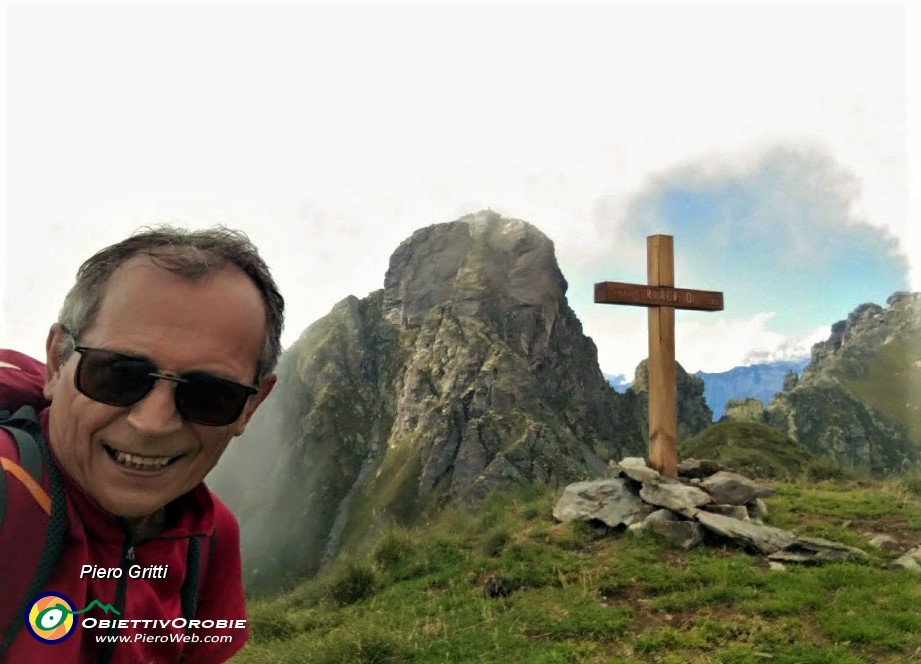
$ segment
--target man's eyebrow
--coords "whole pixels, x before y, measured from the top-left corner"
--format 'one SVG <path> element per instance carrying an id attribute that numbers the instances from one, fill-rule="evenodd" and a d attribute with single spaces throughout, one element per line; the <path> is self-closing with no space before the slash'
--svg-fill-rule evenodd
<path id="1" fill-rule="evenodd" d="M 115 348 L 91 347 L 87 347 L 105 351 L 123 356 L 131 359 L 144 361 L 150 364 L 157 373 L 163 371 L 159 365 L 152 359 L 140 353 L 132 351 L 122 350 Z M 169 371 L 168 374 L 174 374 L 179 377 L 190 374 L 202 374 L 242 384 L 247 384 L 239 379 L 230 375 L 220 370 L 191 369 L 180 372 Z"/>
<path id="2" fill-rule="evenodd" d="M 239 384 L 248 385 L 245 381 L 221 371 L 206 370 L 200 369 L 193 369 L 176 374 L 182 377 L 191 374 L 204 374 L 209 376 L 226 380 Z"/>
<path id="3" fill-rule="evenodd" d="M 77 344 L 77 347 L 84 347 L 93 350 L 99 350 L 123 356 L 130 359 L 146 361 L 156 367 L 156 363 L 148 357 L 138 352 L 124 350 L 117 348 L 98 346 L 87 346 L 83 344 Z"/>

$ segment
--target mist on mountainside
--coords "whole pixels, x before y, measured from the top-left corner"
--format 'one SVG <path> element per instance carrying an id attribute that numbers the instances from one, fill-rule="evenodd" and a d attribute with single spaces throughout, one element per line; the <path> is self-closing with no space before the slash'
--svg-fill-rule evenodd
<path id="1" fill-rule="evenodd" d="M 419 229 L 393 252 L 383 288 L 361 299 L 350 296 L 335 305 L 329 314 L 313 323 L 282 356 L 276 389 L 215 470 L 212 484 L 239 516 L 243 533 L 245 577 L 250 591 L 274 589 L 316 571 L 340 550 L 356 551 L 392 524 L 410 524 L 446 505 L 478 505 L 492 492 L 534 482 L 554 487 L 604 474 L 609 460 L 645 453 L 644 397 L 641 390 L 621 396 L 608 386 L 598 366 L 597 350 L 566 301 L 567 284 L 557 265 L 552 242 L 533 225 L 485 211 L 452 222 Z M 687 411 L 694 420 L 680 423 L 689 436 L 710 422 L 698 378 L 688 377 Z"/>

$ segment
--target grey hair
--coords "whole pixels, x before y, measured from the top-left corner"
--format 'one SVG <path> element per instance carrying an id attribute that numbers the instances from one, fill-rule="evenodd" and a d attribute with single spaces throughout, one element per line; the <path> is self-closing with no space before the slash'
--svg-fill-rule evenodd
<path id="1" fill-rule="evenodd" d="M 265 308 L 266 320 L 265 339 L 256 372 L 257 382 L 272 371 L 281 352 L 281 336 L 284 318 L 284 300 L 267 266 L 250 240 L 243 232 L 220 226 L 196 231 L 165 225 L 140 229 L 127 239 L 102 249 L 82 264 L 77 273 L 76 282 L 67 294 L 59 314 L 58 321 L 71 335 L 58 350 L 63 360 L 73 352 L 74 340 L 91 325 L 98 312 L 108 282 L 114 272 L 130 258 L 140 255 L 146 256 L 159 267 L 189 279 L 199 279 L 228 264 L 239 267 L 258 288 Z"/>

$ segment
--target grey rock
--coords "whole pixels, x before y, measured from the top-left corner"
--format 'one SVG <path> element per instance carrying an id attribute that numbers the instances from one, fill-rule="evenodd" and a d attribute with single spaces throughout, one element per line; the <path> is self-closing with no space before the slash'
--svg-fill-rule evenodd
<path id="1" fill-rule="evenodd" d="M 676 514 L 682 517 L 687 520 L 692 520 L 696 519 L 697 514 L 700 510 L 697 508 L 683 508 L 675 511 L 675 515 Z"/>
<path id="2" fill-rule="evenodd" d="M 622 459 L 618 464 L 620 468 L 634 467 L 647 468 L 648 466 L 645 458 L 639 457 L 627 457 Z"/>
<path id="3" fill-rule="evenodd" d="M 868 559 L 867 554 L 862 550 L 829 540 L 797 536 L 788 531 L 749 520 L 749 510 L 756 514 L 766 515 L 767 509 L 762 500 L 756 497 L 747 505 L 710 502 L 710 496 L 699 489 L 668 478 L 659 478 L 643 485 L 637 497 L 630 475 L 649 470 L 641 466 L 627 464 L 627 477 L 576 483 L 568 486 L 554 509 L 554 516 L 559 520 L 599 521 L 610 527 L 626 526 L 630 532 L 637 533 L 650 530 L 664 537 L 674 545 L 688 549 L 703 542 L 703 528 L 711 531 L 737 545 L 767 555 L 774 569 L 783 569 L 779 562 L 820 563 Z M 755 492 L 754 484 L 744 477 L 721 471 L 709 485 L 719 487 L 729 485 L 734 492 L 741 486 L 750 494 Z M 892 566 L 921 570 L 921 546 L 894 562 Z"/>
<path id="4" fill-rule="evenodd" d="M 697 515 L 697 520 L 706 528 L 746 548 L 754 549 L 763 554 L 768 554 L 768 560 L 790 562 L 838 562 L 855 559 L 864 560 L 869 557 L 862 550 L 839 543 L 818 538 L 798 537 L 786 530 L 740 520 L 700 510 Z"/>
<path id="5" fill-rule="evenodd" d="M 627 528 L 627 531 L 635 535 L 637 535 L 649 529 L 650 525 L 644 519 L 643 521 L 630 524 Z"/>
<path id="6" fill-rule="evenodd" d="M 701 460 L 690 458 L 681 460 L 678 464 L 678 475 L 694 479 L 702 479 L 725 469 L 722 465 L 715 461 L 709 460 Z"/>
<path id="7" fill-rule="evenodd" d="M 873 537 L 869 540 L 869 544 L 875 548 L 884 551 L 894 551 L 899 549 L 899 545 L 896 539 L 891 536 L 885 534 L 881 534 Z"/>
<path id="8" fill-rule="evenodd" d="M 714 502 L 719 504 L 744 505 L 752 501 L 757 496 L 758 488 L 753 481 L 741 475 L 727 471 L 720 471 L 702 481 L 700 486 L 710 494 Z"/>
<path id="9" fill-rule="evenodd" d="M 670 510 L 666 509 L 660 509 L 653 512 L 647 516 L 643 523 L 648 524 L 659 522 L 666 522 L 681 521 L 680 517 Z"/>
<path id="10" fill-rule="evenodd" d="M 670 543 L 683 549 L 687 550 L 701 543 L 703 539 L 703 533 L 700 524 L 692 521 L 675 520 L 671 521 L 667 520 L 658 520 L 649 523 L 649 528 L 654 532 L 665 538 Z"/>
<path id="11" fill-rule="evenodd" d="M 774 571 L 786 571 L 786 566 L 779 562 L 774 561 L 770 561 L 768 564 L 769 570 Z"/>
<path id="12" fill-rule="evenodd" d="M 627 526 L 644 520 L 655 509 L 642 501 L 631 489 L 627 480 L 619 478 L 574 483 L 567 486 L 553 510 L 553 517 L 560 521 L 588 521 L 597 520 L 612 528 L 620 526 Z"/>
<path id="13" fill-rule="evenodd" d="M 806 562 L 813 563 L 843 562 L 850 560 L 868 560 L 868 555 L 862 550 L 832 541 L 818 538 L 796 537 L 794 542 L 780 550 L 768 556 L 770 560 L 802 563 Z"/>
<path id="14" fill-rule="evenodd" d="M 709 504 L 703 506 L 703 509 L 709 512 L 738 519 L 744 521 L 749 521 L 749 513 L 745 506 L 728 504 Z"/>
<path id="15" fill-rule="evenodd" d="M 640 497 L 649 504 L 677 511 L 696 508 L 711 501 L 709 495 L 697 488 L 691 486 L 687 486 L 675 481 L 668 481 L 664 480 L 654 484 L 645 484 L 640 491 Z"/>
<path id="16" fill-rule="evenodd" d="M 750 548 L 764 554 L 772 554 L 789 546 L 796 541 L 796 537 L 790 532 L 777 528 L 752 523 L 700 510 L 695 518 L 707 529 L 719 535 L 727 538 L 746 548 Z"/>
<path id="17" fill-rule="evenodd" d="M 903 569 L 915 572 L 921 573 L 921 565 L 912 557 L 904 555 L 888 564 L 889 568 L 894 569 Z"/>
<path id="18" fill-rule="evenodd" d="M 912 549 L 897 559 L 891 562 L 889 566 L 895 569 L 904 569 L 921 573 L 921 546 Z"/>
<path id="19" fill-rule="evenodd" d="M 621 467 L 621 472 L 626 476 L 635 481 L 645 484 L 651 484 L 659 481 L 663 478 L 658 472 L 653 469 L 645 467 L 628 465 Z"/>
<path id="20" fill-rule="evenodd" d="M 908 557 L 913 559 L 921 565 L 921 546 L 917 546 L 910 550 L 904 554 Z"/>
<path id="21" fill-rule="evenodd" d="M 746 506 L 750 518 L 762 521 L 768 518 L 769 512 L 767 505 L 761 498 L 757 498 Z"/>
<path id="22" fill-rule="evenodd" d="M 638 533 L 643 531 L 650 530 L 660 535 L 674 545 L 687 550 L 701 543 L 703 538 L 701 527 L 698 523 L 684 520 L 669 509 L 660 509 L 650 514 L 640 523 L 634 524 L 628 527 L 631 532 Z"/>
<path id="23" fill-rule="evenodd" d="M 667 509 L 658 509 L 649 514 L 640 522 L 634 523 L 628 526 L 628 531 L 637 534 L 649 530 L 653 523 L 662 522 L 669 522 L 682 520 L 679 516 Z"/>

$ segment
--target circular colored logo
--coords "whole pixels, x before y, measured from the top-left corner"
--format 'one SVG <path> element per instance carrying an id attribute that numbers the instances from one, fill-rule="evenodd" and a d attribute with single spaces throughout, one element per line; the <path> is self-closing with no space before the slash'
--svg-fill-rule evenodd
<path id="1" fill-rule="evenodd" d="M 75 630 L 77 622 L 74 606 L 69 598 L 57 593 L 49 592 L 36 597 L 24 616 L 26 626 L 33 637 L 42 642 L 48 644 L 58 643 L 70 637 Z"/>

